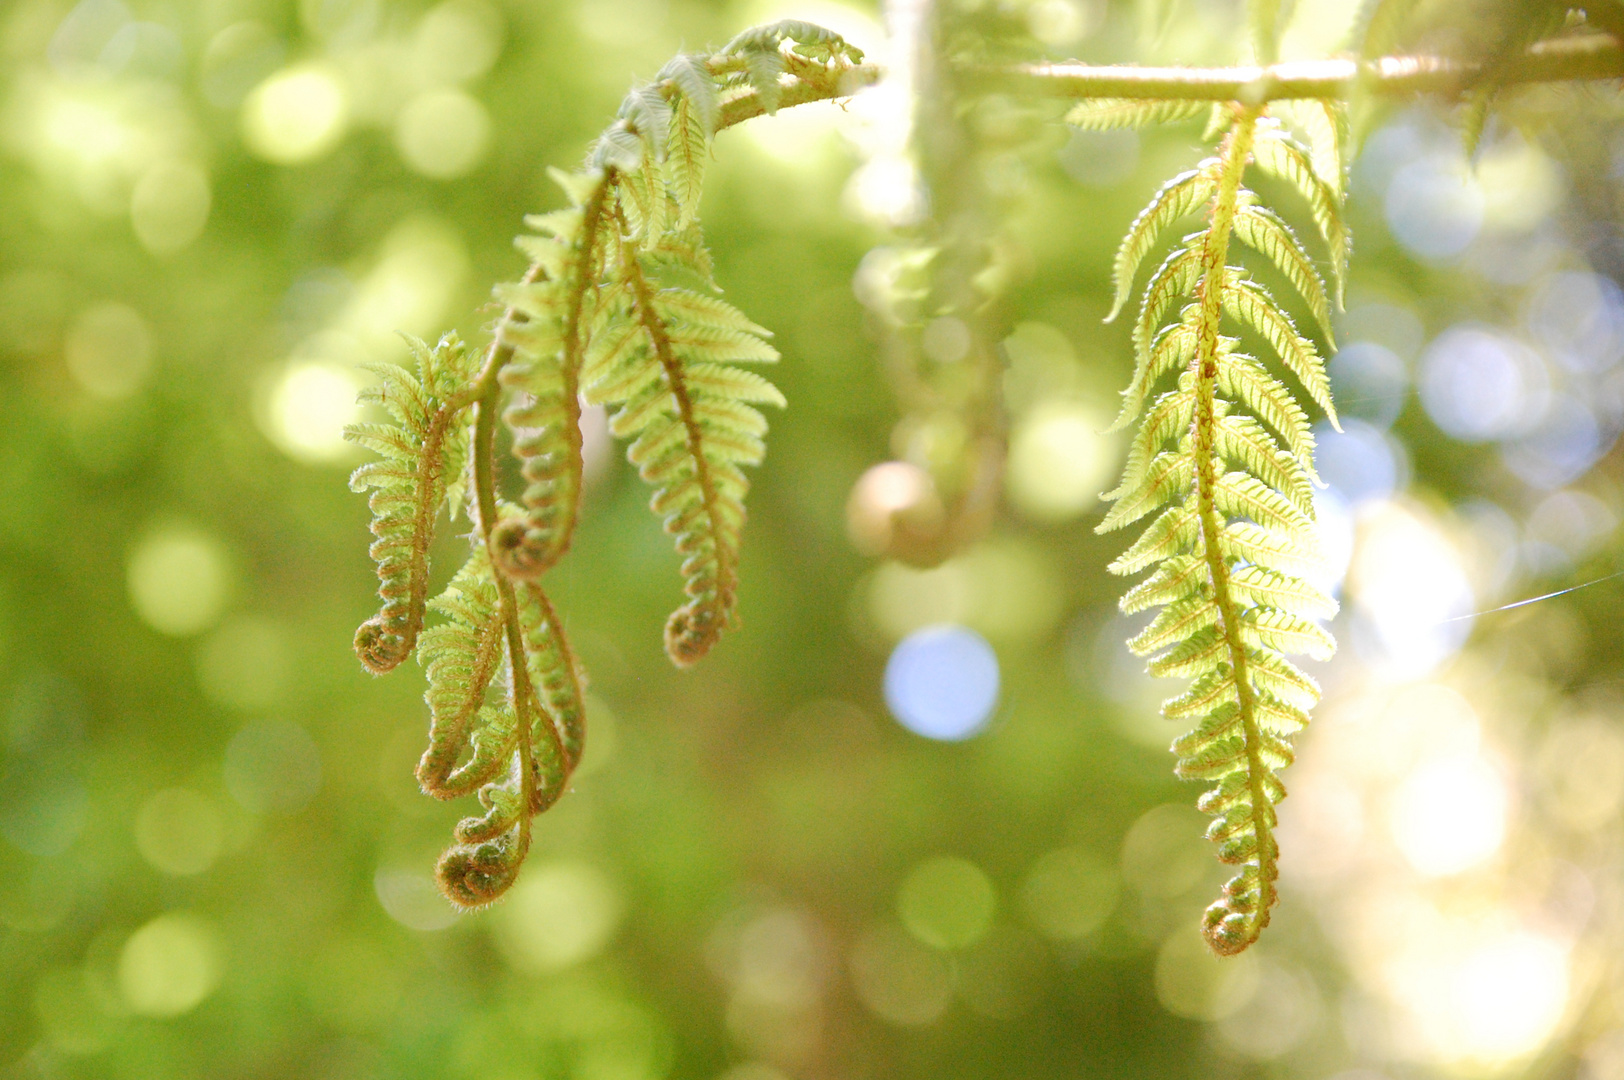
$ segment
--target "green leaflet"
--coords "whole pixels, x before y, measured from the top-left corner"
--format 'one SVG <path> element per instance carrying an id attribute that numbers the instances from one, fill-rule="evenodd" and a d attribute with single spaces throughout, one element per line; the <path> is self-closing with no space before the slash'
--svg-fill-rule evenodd
<path id="1" fill-rule="evenodd" d="M 380 580 L 381 611 L 358 628 L 353 645 L 364 666 L 375 674 L 386 673 L 411 654 L 423 625 L 427 595 L 430 546 L 438 513 L 449 502 L 454 513 L 460 501 L 463 465 L 468 451 L 467 402 L 459 394 L 473 374 L 475 362 L 454 332 L 443 337 L 432 350 L 421 340 L 407 338 L 417 373 L 389 364 L 372 369 L 381 377 L 377 387 L 363 393 L 361 400 L 381 403 L 393 418 L 394 424 L 359 424 L 346 428 L 345 437 L 379 454 L 381 459 L 358 467 L 350 478 L 351 491 L 368 491 L 375 540 L 370 549 Z"/>
<path id="2" fill-rule="evenodd" d="M 1350 238 L 1342 216 L 1342 193 L 1325 182 L 1314 168 L 1308 153 L 1285 132 L 1277 127 L 1260 131 L 1255 148 L 1255 161 L 1261 169 L 1295 188 L 1308 204 L 1312 218 L 1330 252 L 1331 274 L 1338 306 L 1342 303 L 1346 270 L 1350 248 Z"/>
<path id="3" fill-rule="evenodd" d="M 1278 215 L 1261 206 L 1251 205 L 1242 208 L 1235 217 L 1234 235 L 1269 260 L 1287 279 L 1307 303 L 1317 325 L 1329 346 L 1334 349 L 1335 345 L 1330 320 L 1329 300 L 1322 280 L 1294 233 Z"/>
<path id="4" fill-rule="evenodd" d="M 1113 275 L 1115 294 L 1112 308 L 1105 321 L 1112 322 L 1120 312 L 1131 294 L 1134 276 L 1141 261 L 1171 223 L 1193 212 L 1211 197 L 1217 187 L 1211 170 L 1213 163 L 1208 162 L 1167 182 L 1133 221 L 1117 253 Z"/>
<path id="5" fill-rule="evenodd" d="M 1285 657 L 1289 652 L 1327 659 L 1335 644 L 1315 619 L 1333 616 L 1337 606 L 1308 581 L 1321 566 L 1313 520 L 1313 442 L 1307 414 L 1283 381 L 1219 330 L 1224 326 L 1261 337 L 1282 367 L 1335 422 L 1323 360 L 1270 293 L 1228 260 L 1232 237 L 1260 253 L 1287 277 L 1329 338 L 1329 301 L 1314 265 L 1288 226 L 1241 185 L 1247 164 L 1268 162 L 1311 195 L 1310 204 L 1336 252 L 1346 250 L 1338 199 L 1298 145 L 1257 110 L 1227 109 L 1220 156 L 1169 183 L 1131 227 L 1117 258 L 1120 308 L 1135 268 L 1163 226 L 1195 205 L 1206 204 L 1207 225 L 1184 241 L 1148 280 L 1134 332 L 1136 367 L 1117 426 L 1136 420 L 1159 380 L 1178 369 L 1178 386 L 1157 396 L 1134 434 L 1120 485 L 1103 497 L 1114 502 L 1097 531 L 1115 530 L 1162 509 L 1109 569 L 1120 574 L 1154 571 L 1121 600 L 1124 613 L 1161 608 L 1151 623 L 1128 643 L 1154 675 L 1191 679 L 1188 688 L 1163 703 L 1164 715 L 1193 721 L 1192 729 L 1173 743 L 1177 775 L 1213 785 L 1199 805 L 1216 817 L 1208 831 L 1222 861 L 1240 868 L 1204 917 L 1203 930 L 1212 949 L 1228 955 L 1249 946 L 1268 923 L 1277 872 L 1274 805 L 1286 794 L 1276 774 L 1293 760 L 1287 738 L 1303 727 L 1319 688 Z M 1339 156 L 1324 169 L 1341 172 Z"/>

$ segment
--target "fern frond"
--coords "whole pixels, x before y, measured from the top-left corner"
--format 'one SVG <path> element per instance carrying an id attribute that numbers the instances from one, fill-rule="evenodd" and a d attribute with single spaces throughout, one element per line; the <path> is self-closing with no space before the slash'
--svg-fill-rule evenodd
<path id="1" fill-rule="evenodd" d="M 537 815 L 551 806 L 567 789 L 568 781 L 581 761 L 585 739 L 584 679 L 564 632 L 562 623 L 546 594 L 536 584 L 527 582 L 518 590 L 518 610 L 529 668 L 529 681 L 539 699 L 539 708 L 533 712 L 532 740 L 535 756 L 535 777 L 530 812 Z"/>
<path id="2" fill-rule="evenodd" d="M 591 321 L 587 318 L 607 242 L 603 207 L 609 185 L 608 176 L 588 177 L 583 184 L 559 174 L 556 178 L 570 195 L 581 200 L 569 209 L 526 219 L 541 235 L 526 238 L 520 245 L 532 257 L 532 267 L 522 282 L 498 287 L 495 295 L 509 307 L 496 346 L 511 349 L 513 358 L 501 371 L 502 385 L 519 392 L 503 417 L 513 434 L 513 450 L 527 486 L 521 496 L 522 514 L 497 523 L 491 534 L 491 555 L 504 575 L 519 580 L 534 579 L 551 567 L 569 549 L 578 515 L 582 469 L 579 392 L 579 375 Z"/>
<path id="3" fill-rule="evenodd" d="M 1315 213 L 1333 239 L 1341 221 L 1339 198 L 1258 109 L 1230 109 L 1219 157 L 1201 165 L 1200 199 L 1174 195 L 1197 174 L 1177 177 L 1130 229 L 1117 262 L 1129 278 L 1163 218 L 1205 203 L 1207 226 L 1185 239 L 1148 281 L 1135 329 L 1136 367 L 1118 426 L 1136 418 L 1159 378 L 1181 368 L 1176 388 L 1158 396 L 1132 441 L 1121 485 L 1104 496 L 1115 504 L 1097 528 L 1101 533 L 1161 511 L 1109 569 L 1120 575 L 1155 569 L 1120 602 L 1125 613 L 1161 607 L 1151 624 L 1128 643 L 1154 675 L 1192 679 L 1188 689 L 1163 703 L 1166 716 L 1194 719 L 1194 729 L 1174 742 L 1177 776 L 1214 783 L 1199 805 L 1217 817 L 1208 831 L 1222 861 L 1241 867 L 1203 919 L 1208 945 L 1224 955 L 1245 949 L 1268 923 L 1277 872 L 1274 805 L 1286 794 L 1275 773 L 1292 762 L 1288 737 L 1302 727 L 1319 691 L 1285 656 L 1286 652 L 1328 658 L 1335 642 L 1315 620 L 1335 613 L 1335 604 L 1307 581 L 1321 561 L 1313 523 L 1313 439 L 1306 414 L 1285 384 L 1220 331 L 1225 322 L 1262 338 L 1312 399 L 1335 421 L 1322 359 L 1270 293 L 1229 261 L 1230 240 L 1237 237 L 1281 270 L 1328 333 L 1328 302 L 1320 276 L 1288 227 L 1241 185 L 1248 163 L 1266 159 L 1324 203 Z"/>
<path id="4" fill-rule="evenodd" d="M 655 490 L 650 506 L 662 517 L 684 560 L 682 572 L 689 601 L 669 619 L 665 636 L 667 652 L 682 667 L 704 656 L 735 616 L 739 543 L 745 516 L 743 500 L 748 484 L 739 467 L 761 462 L 767 423 L 752 403 L 784 404 L 781 394 L 764 379 L 731 364 L 776 361 L 778 353 L 765 343 L 767 332 L 720 298 L 678 287 L 659 288 L 652 262 L 632 256 L 624 259 L 619 269 L 626 287 L 625 302 L 608 323 L 586 364 L 586 397 L 594 403 L 617 407 L 609 426 L 616 437 L 632 441 L 627 455 Z"/>
<path id="5" fill-rule="evenodd" d="M 1236 237 L 1263 256 L 1283 274 L 1305 301 L 1328 345 L 1334 350 L 1335 344 L 1330 318 L 1330 305 L 1323 281 L 1295 234 L 1281 218 L 1265 207 L 1249 204 L 1237 212 L 1234 227 Z"/>
<path id="6" fill-rule="evenodd" d="M 1142 127 L 1155 124 L 1177 122 L 1202 116 L 1210 109 L 1206 103 L 1197 101 L 1120 98 L 1096 98 L 1080 102 L 1069 111 L 1065 119 L 1067 123 L 1085 130 L 1099 131 Z"/>
<path id="7" fill-rule="evenodd" d="M 429 685 L 425 697 L 430 709 L 430 742 L 417 768 L 417 779 L 425 793 L 441 800 L 463 797 L 494 778 L 514 752 L 516 735 L 511 710 L 486 703 L 489 688 L 504 660 L 503 626 L 498 592 L 483 545 L 478 546 L 445 591 L 428 605 L 432 611 L 447 616 L 447 621 L 423 632 L 417 652 Z M 471 744 L 474 753 L 460 768 L 456 763 Z"/>
<path id="8" fill-rule="evenodd" d="M 362 393 L 362 400 L 382 403 L 394 419 L 394 424 L 359 424 L 346 428 L 344 437 L 376 452 L 381 459 L 358 467 L 350 478 L 351 491 L 370 491 L 371 530 L 376 538 L 369 551 L 377 567 L 382 609 L 358 629 L 353 647 L 365 668 L 378 675 L 392 670 L 412 652 L 423 625 L 427 599 L 430 547 L 439 510 L 459 494 L 459 483 L 468 447 L 466 416 L 470 402 L 463 393 L 475 366 L 459 338 L 452 332 L 431 349 L 423 341 L 407 338 L 417 372 L 392 365 L 378 365 L 379 386 Z"/>

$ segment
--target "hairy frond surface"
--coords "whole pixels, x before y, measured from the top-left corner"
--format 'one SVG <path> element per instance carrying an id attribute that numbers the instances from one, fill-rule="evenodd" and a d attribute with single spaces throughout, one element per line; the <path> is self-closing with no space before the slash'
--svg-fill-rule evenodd
<path id="1" fill-rule="evenodd" d="M 1275 806 L 1286 792 L 1277 775 L 1292 759 L 1289 737 L 1306 725 L 1319 688 L 1287 656 L 1329 657 L 1335 644 L 1317 620 L 1334 616 L 1337 604 L 1312 582 L 1321 563 L 1313 520 L 1313 441 L 1308 416 L 1278 369 L 1335 422 L 1323 358 L 1272 294 L 1231 259 L 1231 239 L 1238 239 L 1283 273 L 1329 340 L 1329 297 L 1314 263 L 1288 225 L 1242 184 L 1248 165 L 1259 164 L 1305 194 L 1337 273 L 1346 248 L 1339 192 L 1313 165 L 1315 154 L 1259 109 L 1232 107 L 1218 155 L 1166 185 L 1134 223 L 1117 259 L 1120 308 L 1141 258 L 1163 226 L 1199 207 L 1206 215 L 1204 228 L 1183 238 L 1147 282 L 1135 331 L 1136 367 L 1117 426 L 1140 421 L 1101 533 L 1150 519 L 1137 540 L 1108 568 L 1117 574 L 1151 573 L 1121 600 L 1127 614 L 1160 608 L 1150 625 L 1128 643 L 1155 675 L 1191 679 L 1187 690 L 1163 703 L 1166 716 L 1194 721 L 1194 728 L 1173 743 L 1179 776 L 1212 784 L 1199 806 L 1216 818 L 1207 832 L 1222 860 L 1240 868 L 1204 917 L 1203 932 L 1214 952 L 1236 954 L 1257 939 L 1276 900 Z M 1267 346 L 1269 364 L 1241 350 L 1247 337 Z M 1319 155 L 1340 176 L 1340 156 L 1325 148 Z M 1176 372 L 1173 386 L 1152 397 L 1158 384 Z"/>
<path id="2" fill-rule="evenodd" d="M 466 388 L 476 364 L 454 332 L 430 349 L 424 342 L 408 338 L 416 372 L 392 364 L 374 367 L 379 385 L 362 393 L 362 400 L 383 404 L 394 422 L 351 425 L 344 437 L 378 453 L 379 459 L 356 468 L 349 480 L 351 491 L 370 491 L 371 530 L 376 538 L 370 548 L 380 581 L 381 610 L 358 629 L 354 647 L 364 667 L 376 674 L 388 673 L 411 653 L 423 625 L 429 577 L 429 550 L 440 509 L 456 498 L 468 447 Z"/>

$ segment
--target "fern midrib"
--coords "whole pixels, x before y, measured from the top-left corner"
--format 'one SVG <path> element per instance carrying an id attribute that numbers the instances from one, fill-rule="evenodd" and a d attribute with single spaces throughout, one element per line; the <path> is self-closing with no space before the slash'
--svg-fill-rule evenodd
<path id="1" fill-rule="evenodd" d="M 664 371 L 669 389 L 678 406 L 679 420 L 684 426 L 687 448 L 695 464 L 695 477 L 700 486 L 710 527 L 717 578 L 716 595 L 723 603 L 735 591 L 734 570 L 729 546 L 722 541 L 728 529 L 720 514 L 720 500 L 704 449 L 702 432 L 696 417 L 682 368 L 653 304 L 652 290 L 634 254 L 622 261 L 632 292 L 639 322 L 648 336 Z M 616 211 L 617 218 L 624 227 L 624 221 Z M 718 607 L 715 600 L 707 606 Z"/>
<path id="2" fill-rule="evenodd" d="M 1266 817 L 1269 805 L 1263 782 L 1267 767 L 1261 757 L 1261 734 L 1256 713 L 1256 704 L 1247 669 L 1247 652 L 1240 634 L 1240 616 L 1229 585 L 1229 571 L 1220 547 L 1220 521 L 1215 502 L 1216 470 L 1216 388 L 1223 286 L 1231 228 L 1237 208 L 1239 187 L 1251 149 L 1259 109 L 1250 107 L 1240 114 L 1226 139 L 1219 188 L 1211 204 L 1210 227 L 1203 245 L 1197 356 L 1198 372 L 1195 420 L 1198 506 L 1210 579 L 1235 680 L 1252 800 L 1252 826 L 1256 837 L 1259 868 L 1259 910 L 1252 914 L 1252 937 L 1267 924 L 1274 897 L 1272 868 L 1272 829 Z"/>

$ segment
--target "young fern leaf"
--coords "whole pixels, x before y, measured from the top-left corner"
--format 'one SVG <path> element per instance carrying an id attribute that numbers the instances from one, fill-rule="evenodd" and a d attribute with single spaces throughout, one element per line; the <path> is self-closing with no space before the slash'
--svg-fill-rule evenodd
<path id="1" fill-rule="evenodd" d="M 503 585 L 495 575 L 486 545 L 476 543 L 468 560 L 444 592 L 428 606 L 448 619 L 421 634 L 418 653 L 427 675 L 431 725 L 429 745 L 416 771 L 424 793 L 447 800 L 478 792 L 484 815 L 462 819 L 455 830 L 455 843 L 442 855 L 437 874 L 443 893 L 459 907 L 478 907 L 496 900 L 513 881 L 530 843 L 530 819 L 557 801 L 580 759 L 584 736 L 581 678 L 557 617 L 539 586 L 524 583 L 515 612 L 520 637 L 511 634 Z M 523 675 L 514 673 L 515 640 L 521 643 Z"/>
<path id="2" fill-rule="evenodd" d="M 497 287 L 496 294 L 509 308 L 500 328 L 497 346 L 511 350 L 513 358 L 500 372 L 503 385 L 520 393 L 503 416 L 513 434 L 513 450 L 527 485 L 521 497 L 524 513 L 496 524 L 491 537 L 492 555 L 503 574 L 518 581 L 538 578 L 567 552 L 577 519 L 583 463 L 580 427 L 579 370 L 585 349 L 586 315 L 607 241 L 603 207 L 609 181 L 601 176 L 585 184 L 560 176 L 558 181 L 577 202 L 571 209 L 526 219 L 540 234 L 521 238 L 519 245 L 532 259 L 531 269 L 520 282 Z"/>
<path id="3" fill-rule="evenodd" d="M 627 455 L 655 492 L 651 503 L 685 559 L 682 568 L 688 602 L 671 616 L 665 631 L 666 651 L 675 664 L 686 667 L 705 655 L 735 618 L 739 545 L 745 517 L 743 501 L 748 485 L 740 466 L 758 464 L 764 455 L 765 419 L 751 404 L 785 404 L 781 394 L 763 378 L 732 364 L 776 361 L 778 354 L 764 339 L 771 335 L 721 299 L 679 287 L 659 288 L 657 264 L 629 254 L 619 261 L 626 298 L 607 326 L 587 364 L 584 377 L 588 401 L 618 407 L 609 425 L 614 436 L 632 441 Z"/>
<path id="4" fill-rule="evenodd" d="M 1108 568 L 1116 574 L 1154 571 L 1120 601 L 1125 613 L 1161 608 L 1148 627 L 1128 643 L 1155 675 L 1193 679 L 1187 690 L 1163 703 L 1165 716 L 1195 719 L 1194 729 L 1174 742 L 1178 776 L 1213 783 L 1198 805 L 1215 818 L 1207 834 L 1238 872 L 1203 918 L 1203 933 L 1214 952 L 1233 955 L 1253 943 L 1269 921 L 1278 873 L 1274 807 L 1286 793 L 1276 774 L 1292 761 L 1288 738 L 1305 725 L 1319 688 L 1285 657 L 1289 652 L 1327 659 L 1335 644 L 1315 619 L 1334 616 L 1337 605 L 1310 582 L 1321 562 L 1313 526 L 1313 442 L 1306 414 L 1282 381 L 1220 331 L 1225 324 L 1255 333 L 1334 422 L 1323 360 L 1267 290 L 1230 262 L 1230 239 L 1240 239 L 1282 270 L 1324 327 L 1329 304 L 1318 275 L 1289 228 L 1241 185 L 1247 165 L 1267 160 L 1312 188 L 1310 207 L 1345 249 L 1339 198 L 1308 164 L 1307 152 L 1263 118 L 1261 109 L 1231 106 L 1219 156 L 1199 168 L 1208 178 L 1205 228 L 1186 239 L 1148 281 L 1135 334 L 1138 362 L 1118 426 L 1137 418 L 1159 379 L 1178 369 L 1177 386 L 1157 396 L 1133 438 L 1121 485 L 1105 496 L 1115 504 L 1097 529 L 1103 533 L 1155 514 L 1137 541 Z M 1143 214 L 1125 244 L 1129 277 L 1140 253 Z M 1146 215 L 1170 203 L 1164 188 Z"/>
<path id="5" fill-rule="evenodd" d="M 394 424 L 356 424 L 345 429 L 345 437 L 380 454 L 380 459 L 357 467 L 350 479 L 351 491 L 370 491 L 371 530 L 376 538 L 370 549 L 380 580 L 381 611 L 358 628 L 353 647 L 365 668 L 377 675 L 389 672 L 411 654 L 423 625 L 428 587 L 429 549 L 441 507 L 460 498 L 460 481 L 468 449 L 467 410 L 472 401 L 462 392 L 473 375 L 474 361 L 453 332 L 431 349 L 419 339 L 406 339 L 415 360 L 416 374 L 392 364 L 375 367 L 381 383 L 362 394 L 362 400 L 382 403 L 394 419 Z"/>

